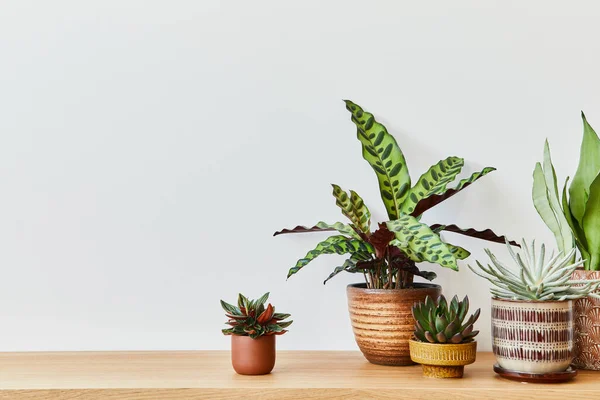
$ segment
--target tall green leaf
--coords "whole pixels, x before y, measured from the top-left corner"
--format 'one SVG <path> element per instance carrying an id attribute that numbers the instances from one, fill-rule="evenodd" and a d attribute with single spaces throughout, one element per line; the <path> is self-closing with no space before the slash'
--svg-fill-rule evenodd
<path id="1" fill-rule="evenodd" d="M 584 261 L 584 265 L 585 269 L 589 269 L 590 261 L 590 254 L 589 254 L 587 241 L 584 233 L 578 222 L 574 217 L 569 206 L 567 195 L 567 189 L 568 185 L 569 177 L 567 177 L 563 188 L 562 197 L 562 204 L 565 217 L 571 228 L 574 235 L 577 246 L 579 250 Z"/>
<path id="2" fill-rule="evenodd" d="M 336 200 L 336 204 L 341 209 L 343 214 L 362 232 L 368 235 L 370 232 L 370 212 L 364 203 L 361 197 L 352 190 L 350 192 L 350 196 L 339 186 L 335 184 L 332 184 L 333 189 L 332 193 Z"/>
<path id="3" fill-rule="evenodd" d="M 418 221 L 412 216 L 403 214 L 397 220 L 386 222 L 388 229 L 394 233 L 397 241 L 392 242 L 393 245 L 399 245 L 399 248 L 409 256 L 414 261 L 423 260 L 438 264 L 458 271 L 457 261 L 455 256 L 448 246 L 441 240 L 440 236 L 432 231 L 430 227 Z"/>
<path id="4" fill-rule="evenodd" d="M 583 228 L 588 245 L 589 254 L 591 258 L 589 265 L 589 270 L 600 270 L 600 173 L 592 183 L 590 187 L 589 197 L 586 206 L 585 212 L 583 218 Z"/>
<path id="5" fill-rule="evenodd" d="M 532 195 L 534 206 L 543 220 L 553 233 L 555 237 L 559 251 L 568 254 L 574 246 L 574 236 L 571 228 L 564 214 L 559 198 L 556 174 L 552 163 L 549 145 L 547 139 L 544 146 L 544 155 L 543 166 L 538 162 L 535 167 L 533 175 L 533 182 Z M 575 256 L 574 254 L 572 261 L 574 263 Z"/>
<path id="6" fill-rule="evenodd" d="M 390 219 L 393 220 L 399 217 L 401 205 L 408 194 L 411 183 L 407 165 L 403 154 L 394 137 L 388 133 L 384 125 L 377 122 L 372 114 L 364 111 L 359 105 L 345 99 L 346 107 L 352 114 L 351 120 L 357 127 L 357 136 L 362 145 L 362 156 L 371 165 L 377 176 L 379 183 L 380 193 Z"/>
<path id="7" fill-rule="evenodd" d="M 289 270 L 287 278 L 289 278 L 317 257 L 323 254 L 340 254 L 338 255 L 360 252 L 366 252 L 371 253 L 374 251 L 371 245 L 361 240 L 352 239 L 342 236 L 332 236 L 321 242 L 312 250 L 307 253 L 305 257 L 297 261 L 296 265 Z"/>
<path id="8" fill-rule="evenodd" d="M 449 157 L 444 160 L 439 161 L 438 163 L 430 167 L 419 179 L 415 185 L 411 188 L 407 197 L 401 207 L 401 211 L 406 214 L 412 213 L 419 201 L 434 194 L 443 194 L 446 190 L 446 186 L 453 181 L 463 168 L 464 162 L 463 158 L 453 157 Z"/>
<path id="9" fill-rule="evenodd" d="M 582 116 L 584 128 L 583 139 L 581 145 L 579 163 L 576 173 L 569 189 L 571 211 L 576 220 L 582 225 L 584 216 L 587 198 L 590 192 L 590 186 L 600 171 L 600 140 L 596 133 L 590 125 L 582 112 Z"/>
<path id="10" fill-rule="evenodd" d="M 453 196 L 473 183 L 482 177 L 495 170 L 493 167 L 486 167 L 481 171 L 473 173 L 470 177 L 461 180 L 455 188 L 447 189 L 443 194 L 434 194 L 420 200 L 411 214 L 413 216 L 417 217 L 419 216 L 429 209 Z"/>
<path id="11" fill-rule="evenodd" d="M 291 229 L 283 229 L 280 231 L 275 232 L 273 236 L 284 234 L 295 233 L 318 232 L 333 231 L 337 231 L 342 234 L 349 236 L 356 239 L 361 239 L 354 229 L 349 225 L 338 222 L 331 224 L 326 223 L 320 220 L 317 224 L 312 227 L 301 226 L 297 226 Z"/>

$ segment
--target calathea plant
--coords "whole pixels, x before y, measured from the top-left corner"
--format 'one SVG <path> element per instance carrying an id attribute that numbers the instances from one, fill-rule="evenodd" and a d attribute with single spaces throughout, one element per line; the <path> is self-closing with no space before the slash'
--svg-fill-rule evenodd
<path id="1" fill-rule="evenodd" d="M 559 195 L 556 174 L 551 159 L 548 142 L 545 143 L 543 164 L 537 163 L 534 172 L 533 201 L 538 212 L 544 221 L 554 234 L 559 248 L 565 254 L 576 246 L 582 254 L 585 270 L 600 270 L 600 140 L 582 112 L 584 131 L 581 146 L 579 164 L 570 186 L 567 176 L 562 192 L 561 199 Z M 576 259 L 573 252 L 571 260 Z"/>
<path id="2" fill-rule="evenodd" d="M 231 305 L 221 300 L 221 306 L 226 312 L 228 319 L 227 323 L 231 327 L 222 330 L 223 334 L 228 335 L 249 336 L 254 339 L 261 336 L 280 335 L 288 332 L 284 328 L 288 327 L 294 321 L 282 321 L 290 317 L 291 314 L 275 313 L 275 308 L 269 303 L 265 308 L 265 304 L 270 293 L 266 293 L 257 300 L 250 300 L 240 293 L 238 297 L 238 306 Z"/>
<path id="3" fill-rule="evenodd" d="M 336 254 L 349 256 L 342 265 L 334 269 L 325 282 L 342 271 L 353 273 L 363 273 L 368 288 L 390 289 L 411 287 L 414 274 L 431 280 L 436 277 L 436 273 L 419 270 L 415 263 L 426 261 L 457 270 L 457 261 L 467 257 L 471 254 L 465 249 L 446 242 L 439 236 L 442 231 L 448 231 L 494 242 L 503 243 L 505 239 L 489 230 L 462 229 L 455 225 L 428 225 L 420 220 L 424 212 L 458 193 L 495 169 L 487 167 L 458 182 L 455 187 L 448 187 L 457 177 L 465 164 L 462 158 L 451 156 L 430 167 L 413 185 L 405 158 L 395 139 L 382 124 L 376 121 L 373 115 L 347 99 L 346 106 L 357 129 L 357 137 L 362 146 L 362 156 L 370 164 L 377 177 L 381 196 L 390 221 L 377 224 L 377 230 L 371 231 L 371 213 L 359 195 L 352 190 L 348 192 L 333 183 L 333 194 L 337 205 L 350 223 L 337 222 L 332 224 L 320 221 L 312 227 L 298 226 L 292 229 L 284 229 L 274 234 L 328 231 L 334 231 L 338 233 L 321 242 L 296 263 L 288 272 L 288 279 L 321 254 Z"/>

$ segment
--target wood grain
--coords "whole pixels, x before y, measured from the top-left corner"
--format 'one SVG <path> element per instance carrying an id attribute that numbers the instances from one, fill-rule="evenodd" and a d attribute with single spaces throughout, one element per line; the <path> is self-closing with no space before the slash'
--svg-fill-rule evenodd
<path id="1" fill-rule="evenodd" d="M 498 377 L 492 370 L 494 359 L 490 353 L 479 353 L 476 363 L 466 367 L 463 379 L 445 380 L 422 377 L 420 366 L 396 367 L 379 366 L 368 363 L 359 352 L 279 352 L 277 363 L 272 374 L 264 376 L 241 376 L 233 373 L 227 351 L 190 351 L 186 352 L 118 352 L 0 353 L 0 399 L 38 399 L 45 400 L 68 399 L 129 399 L 136 400 L 159 399 L 303 399 L 395 399 L 400 398 L 423 399 L 440 398 L 445 400 L 464 399 L 505 399 L 522 400 L 536 398 L 543 392 L 544 400 L 561 399 L 600 399 L 600 373 L 591 371 L 579 371 L 579 375 L 571 382 L 548 385 L 513 382 Z"/>

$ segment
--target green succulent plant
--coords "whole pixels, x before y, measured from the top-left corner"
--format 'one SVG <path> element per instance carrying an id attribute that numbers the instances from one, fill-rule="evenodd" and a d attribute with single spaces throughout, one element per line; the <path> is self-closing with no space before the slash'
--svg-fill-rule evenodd
<path id="1" fill-rule="evenodd" d="M 226 323 L 232 327 L 222 330 L 223 334 L 228 335 L 250 336 L 252 338 L 257 338 L 261 336 L 277 335 L 281 335 L 287 332 L 284 328 L 288 327 L 294 321 L 282 321 L 290 317 L 290 314 L 276 313 L 274 308 L 270 303 L 265 307 L 265 303 L 270 295 L 266 292 L 263 296 L 256 300 L 250 300 L 240 293 L 238 297 L 238 305 L 237 307 L 227 303 L 222 300 L 220 302 L 222 307 L 226 312 L 228 319 Z"/>
<path id="2" fill-rule="evenodd" d="M 571 263 L 575 251 L 574 247 L 566 254 L 559 252 L 555 256 L 553 252 L 547 259 L 544 243 L 538 252 L 535 247 L 535 240 L 528 246 L 523 239 L 521 245 L 522 253 L 515 252 L 508 242 L 506 245 L 516 268 L 510 268 L 500 261 L 489 249 L 484 250 L 493 264 L 484 266 L 478 261 L 475 261 L 480 271 L 475 270 L 471 265 L 467 265 L 474 273 L 486 279 L 497 287 L 489 289 L 495 297 L 502 299 L 521 300 L 548 301 L 554 300 L 558 301 L 578 299 L 592 294 L 600 284 L 600 280 L 593 280 L 579 281 L 571 279 L 573 271 L 580 265 L 581 261 Z"/>
<path id="3" fill-rule="evenodd" d="M 562 196 L 559 196 L 556 174 L 552 163 L 549 144 L 545 142 L 543 163 L 537 163 L 533 175 L 534 180 L 532 196 L 536 209 L 546 224 L 554 234 L 559 250 L 567 254 L 572 248 L 576 246 L 584 260 L 584 268 L 588 270 L 600 270 L 600 140 L 582 112 L 583 126 L 583 136 L 580 152 L 579 164 L 570 186 L 568 176 L 562 189 Z M 575 261 L 574 252 L 570 260 Z"/>
<path id="4" fill-rule="evenodd" d="M 333 223 L 319 222 L 312 227 L 298 226 L 292 229 L 284 229 L 273 234 L 333 231 L 338 233 L 322 241 L 288 270 L 287 278 L 291 277 L 316 258 L 324 254 L 346 255 L 347 259 L 342 265 L 335 268 L 324 283 L 341 272 L 363 273 L 367 287 L 389 289 L 411 287 L 415 275 L 431 280 L 437 276 L 434 272 L 421 271 L 416 264 L 422 262 L 434 263 L 454 270 L 458 269 L 457 261 L 467 258 L 470 254 L 466 249 L 444 241 L 440 235 L 442 230 L 503 244 L 505 238 L 488 229 L 480 231 L 471 228 L 463 229 L 453 224 L 445 225 L 428 225 L 420 220 L 424 212 L 453 196 L 495 169 L 487 167 L 458 182 L 455 187 L 448 187 L 458 176 L 464 165 L 464 159 L 457 157 L 449 157 L 433 165 L 412 185 L 405 158 L 395 139 L 373 115 L 351 101 L 345 100 L 346 106 L 357 129 L 357 137 L 361 144 L 363 157 L 370 165 L 378 179 L 380 193 L 390 221 L 378 224 L 376 231 L 371 232 L 371 213 L 360 196 L 354 191 L 346 191 L 336 184 L 332 185 L 336 204 L 350 223 Z"/>
<path id="5" fill-rule="evenodd" d="M 417 340 L 424 342 L 435 343 L 450 343 L 454 344 L 472 342 L 479 331 L 473 330 L 474 324 L 480 316 L 480 308 L 465 321 L 469 307 L 469 301 L 467 296 L 460 302 L 457 296 L 454 296 L 448 305 L 445 297 L 441 294 L 435 302 L 428 295 L 424 302 L 415 303 L 412 308 L 412 313 L 415 320 L 415 330 L 414 334 Z"/>

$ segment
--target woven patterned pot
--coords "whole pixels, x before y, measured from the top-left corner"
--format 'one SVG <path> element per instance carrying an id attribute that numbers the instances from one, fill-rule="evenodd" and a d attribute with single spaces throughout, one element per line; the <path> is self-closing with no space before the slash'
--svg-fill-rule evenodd
<path id="1" fill-rule="evenodd" d="M 477 343 L 473 342 L 460 344 L 440 344 L 426 343 L 413 340 L 409 340 L 411 360 L 423 365 L 423 375 L 428 377 L 443 378 L 463 378 L 464 366 L 473 363 L 476 358 L 476 353 Z"/>
<path id="2" fill-rule="evenodd" d="M 427 295 L 435 299 L 441 294 L 441 287 L 437 285 L 421 283 L 415 283 L 414 288 L 406 289 L 366 289 L 366 284 L 351 284 L 347 288 L 348 306 L 355 339 L 362 353 L 369 362 L 376 364 L 397 366 L 414 364 L 410 357 L 408 341 L 412 338 L 415 322 L 411 312 L 413 304 L 424 300 Z"/>
<path id="3" fill-rule="evenodd" d="M 573 365 L 579 369 L 600 370 L 600 300 L 593 298 L 587 297 L 575 301 L 574 312 L 574 356 Z M 579 269 L 573 272 L 573 280 L 581 280 L 600 279 L 600 271 L 587 271 Z"/>
<path id="4" fill-rule="evenodd" d="M 541 302 L 492 299 L 492 329 L 493 351 L 500 366 L 508 370 L 529 373 L 541 373 L 560 372 L 566 370 L 572 361 L 573 351 L 573 301 L 547 301 Z"/>

